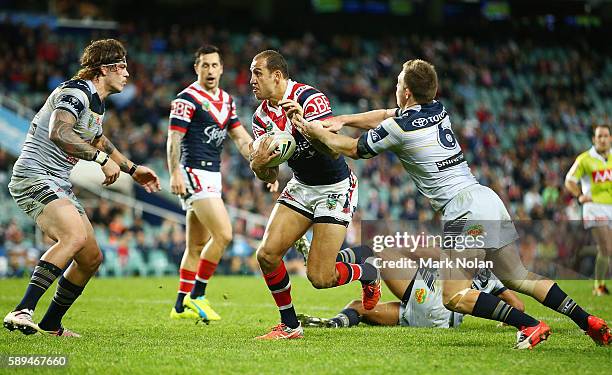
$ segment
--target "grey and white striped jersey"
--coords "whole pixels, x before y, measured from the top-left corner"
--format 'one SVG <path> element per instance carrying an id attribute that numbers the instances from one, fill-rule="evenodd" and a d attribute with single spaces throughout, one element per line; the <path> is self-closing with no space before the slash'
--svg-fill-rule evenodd
<path id="1" fill-rule="evenodd" d="M 85 141 L 90 142 L 102 136 L 102 125 L 104 114 L 104 105 L 96 91 L 95 87 L 91 81 L 79 80 L 69 80 L 58 86 L 50 95 L 43 106 L 33 119 L 20 155 L 13 168 L 13 175 L 23 177 L 28 177 L 47 174 L 68 180 L 71 170 L 79 160 L 67 154 L 49 139 L 50 118 L 52 113 L 55 109 L 66 110 L 74 115 L 77 120 L 73 130 Z"/>
<path id="2" fill-rule="evenodd" d="M 431 103 L 413 106 L 404 110 L 398 109 L 395 117 L 386 119 L 375 128 L 363 133 L 358 142 L 358 154 L 360 158 L 371 158 L 384 151 L 389 150 L 398 156 L 404 168 L 412 178 L 420 192 L 430 199 L 433 209 L 439 210 L 462 190 L 467 187 L 478 183 L 472 174 L 465 159 L 460 146 L 451 128 L 451 124 L 448 113 L 442 104 L 436 100 Z"/>

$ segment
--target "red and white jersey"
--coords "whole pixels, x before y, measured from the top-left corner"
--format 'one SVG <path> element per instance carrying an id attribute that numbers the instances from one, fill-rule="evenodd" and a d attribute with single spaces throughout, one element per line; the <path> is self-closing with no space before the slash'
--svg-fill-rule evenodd
<path id="1" fill-rule="evenodd" d="M 178 94 L 176 99 L 172 101 L 169 122 L 169 129 L 185 133 L 181 145 L 181 163 L 187 167 L 212 171 L 219 171 L 220 163 L 220 157 L 223 145 L 228 129 L 232 129 L 241 125 L 237 115 L 235 102 L 230 94 L 219 88 L 216 94 L 207 91 L 195 82 Z"/>
<path id="2" fill-rule="evenodd" d="M 254 137 L 258 138 L 267 132 L 276 131 L 285 131 L 291 133 L 296 141 L 296 148 L 293 156 L 289 159 L 288 164 L 293 171 L 296 178 L 301 182 L 307 185 L 325 185 L 337 183 L 349 177 L 350 171 L 343 157 L 335 159 L 328 155 L 317 151 L 310 143 L 291 123 L 282 107 L 273 107 L 268 100 L 264 100 L 257 109 L 253 115 L 252 125 Z M 329 99 L 322 93 L 311 86 L 289 80 L 283 99 L 291 99 L 296 101 L 303 107 L 305 120 L 322 120 L 332 117 L 332 110 Z"/>

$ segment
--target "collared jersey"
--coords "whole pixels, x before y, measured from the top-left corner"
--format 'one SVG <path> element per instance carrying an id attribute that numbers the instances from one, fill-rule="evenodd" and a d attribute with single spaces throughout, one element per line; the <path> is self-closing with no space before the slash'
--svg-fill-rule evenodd
<path id="1" fill-rule="evenodd" d="M 580 154 L 577 158 L 570 173 L 570 179 L 581 184 L 582 193 L 591 197 L 594 203 L 612 204 L 612 150 L 608 152 L 607 160 L 597 152 L 593 146 L 590 149 Z"/>
<path id="2" fill-rule="evenodd" d="M 431 103 L 413 106 L 404 110 L 397 109 L 395 117 L 386 119 L 375 128 L 363 133 L 358 142 L 358 151 L 361 158 L 371 158 L 384 151 L 389 150 L 398 156 L 404 168 L 412 178 L 418 190 L 429 199 L 434 209 L 439 210 L 462 190 L 478 183 L 471 172 L 465 159 L 460 146 L 452 130 L 449 116 L 443 105 L 436 100 Z"/>
<path id="3" fill-rule="evenodd" d="M 343 157 L 335 159 L 328 155 L 317 151 L 312 145 L 291 123 L 282 107 L 273 107 L 268 100 L 264 100 L 253 114 L 253 121 L 252 125 L 254 137 L 258 138 L 267 132 L 276 131 L 283 131 L 291 133 L 296 141 L 296 148 L 292 157 L 288 160 L 288 164 L 297 179 L 304 184 L 313 186 L 334 184 L 349 177 L 350 171 Z M 305 120 L 322 120 L 332 117 L 332 109 L 328 98 L 322 93 L 311 86 L 289 80 L 283 99 L 291 99 L 296 101 L 302 106 Z"/>
<path id="4" fill-rule="evenodd" d="M 206 170 L 216 172 L 220 170 L 221 153 L 223 148 L 223 142 L 227 136 L 228 130 L 241 126 L 236 110 L 236 105 L 231 95 L 219 88 L 216 94 L 208 92 L 196 82 L 194 82 L 178 94 L 176 99 L 172 101 L 168 129 L 186 133 L 181 142 L 181 164 L 187 167 Z"/>
<path id="5" fill-rule="evenodd" d="M 105 110 L 104 103 L 100 98 L 93 83 L 89 80 L 76 79 L 63 82 L 50 94 L 43 106 L 33 118 L 20 155 L 13 168 L 13 175 L 27 177 L 43 174 L 49 174 L 67 180 L 73 168 L 77 163 L 79 159 L 69 155 L 56 145 L 49 137 L 51 115 L 55 109 L 65 110 L 72 114 L 77 120 L 73 128 L 74 132 L 78 134 L 80 138 L 89 143 L 102 136 L 103 130 L 102 126 Z"/>

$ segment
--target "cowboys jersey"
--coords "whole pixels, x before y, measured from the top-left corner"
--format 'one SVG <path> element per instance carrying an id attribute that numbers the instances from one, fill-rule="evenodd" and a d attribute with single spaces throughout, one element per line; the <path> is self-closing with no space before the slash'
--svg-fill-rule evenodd
<path id="1" fill-rule="evenodd" d="M 79 159 L 68 155 L 49 139 L 50 118 L 53 111 L 59 109 L 67 111 L 73 115 L 77 120 L 73 130 L 85 141 L 90 143 L 102 136 L 102 126 L 105 108 L 92 82 L 88 80 L 75 79 L 67 81 L 59 85 L 50 95 L 42 107 L 33 119 L 28 133 L 25 140 L 21 154 L 14 165 L 13 174 L 17 177 L 29 177 L 39 175 L 51 175 L 68 181 L 71 170 Z"/>
<path id="2" fill-rule="evenodd" d="M 439 210 L 463 189 L 479 183 L 472 174 L 465 159 L 460 146 L 451 128 L 451 124 L 448 113 L 442 104 L 436 100 L 430 103 L 421 105 L 415 105 L 404 110 L 398 109 L 395 117 L 386 119 L 375 128 L 363 133 L 358 142 L 358 154 L 360 158 L 371 158 L 384 151 L 388 150 L 394 152 L 399 158 L 405 169 L 412 178 L 420 192 L 430 199 L 433 209 Z"/>

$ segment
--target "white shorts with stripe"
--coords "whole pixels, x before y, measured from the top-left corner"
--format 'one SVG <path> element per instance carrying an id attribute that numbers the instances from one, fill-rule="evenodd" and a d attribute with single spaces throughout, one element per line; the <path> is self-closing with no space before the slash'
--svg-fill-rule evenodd
<path id="1" fill-rule="evenodd" d="M 466 240 L 469 236 L 477 239 L 477 245 L 483 244 L 482 249 L 500 249 L 518 239 L 519 237 L 511 218 L 502 201 L 494 191 L 485 186 L 476 184 L 462 190 L 452 199 L 446 205 L 443 209 L 442 220 L 444 224 L 444 236 L 454 236 L 459 240 Z M 463 248 L 479 248 L 480 246 L 468 245 Z M 455 248 L 459 248 L 459 242 Z"/>
<path id="2" fill-rule="evenodd" d="M 588 202 L 583 204 L 583 221 L 585 229 L 596 227 L 606 227 L 612 228 L 612 204 L 606 204 L 600 203 Z"/>
<path id="3" fill-rule="evenodd" d="M 419 275 L 414 279 L 414 283 L 409 300 L 404 304 L 403 302 L 400 306 L 398 322 L 400 326 L 423 327 L 443 328 L 458 327 L 461 323 L 463 319 L 463 315 L 458 313 L 453 313 L 445 308 L 442 301 L 442 288 L 441 281 L 437 279 L 432 281 L 434 283 L 424 281 Z"/>
<path id="4" fill-rule="evenodd" d="M 282 204 L 307 217 L 315 223 L 328 223 L 339 224 L 347 226 L 351 221 L 358 202 L 358 180 L 352 172 L 349 177 L 337 183 L 328 185 L 316 185 L 312 186 L 303 184 L 294 177 L 288 183 L 278 199 L 278 203 Z"/>
<path id="5" fill-rule="evenodd" d="M 181 169 L 186 187 L 187 194 L 181 197 L 181 201 L 183 210 L 187 211 L 191 209 L 192 202 L 202 199 L 211 198 L 221 198 L 222 192 L 222 178 L 220 172 L 214 172 L 186 167 L 181 165 Z"/>

